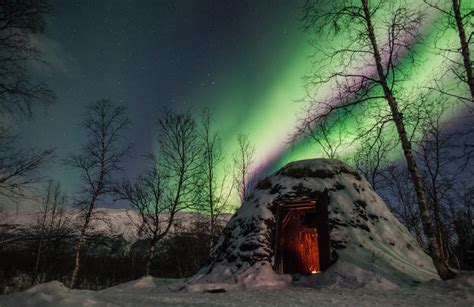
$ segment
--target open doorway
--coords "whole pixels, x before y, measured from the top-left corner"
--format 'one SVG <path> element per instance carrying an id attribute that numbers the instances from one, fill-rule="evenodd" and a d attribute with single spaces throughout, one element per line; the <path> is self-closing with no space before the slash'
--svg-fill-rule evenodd
<path id="1" fill-rule="evenodd" d="M 277 214 L 277 224 L 275 250 L 275 268 L 277 272 L 284 273 L 314 274 L 324 270 L 330 265 L 330 256 L 328 214 L 326 197 L 323 197 L 317 201 L 313 200 L 297 201 L 287 201 L 279 204 Z"/>

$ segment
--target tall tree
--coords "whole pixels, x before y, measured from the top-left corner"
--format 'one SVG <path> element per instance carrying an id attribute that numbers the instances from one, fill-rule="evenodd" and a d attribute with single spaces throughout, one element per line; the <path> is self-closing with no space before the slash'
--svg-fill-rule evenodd
<path id="1" fill-rule="evenodd" d="M 38 246 L 37 248 L 35 266 L 33 272 L 33 282 L 40 282 L 40 266 L 43 259 L 43 251 L 45 247 L 45 243 L 50 240 L 54 236 L 66 231 L 66 220 L 64 216 L 64 208 L 66 204 L 66 197 L 61 188 L 60 183 L 50 180 L 45 188 L 40 201 L 40 209 L 37 215 L 36 224 L 34 228 L 36 235 Z"/>
<path id="2" fill-rule="evenodd" d="M 28 72 L 28 65 L 34 62 L 41 61 L 41 52 L 30 42 L 33 36 L 43 33 L 45 29 L 45 17 L 52 11 L 48 1 L 28 0 L 1 0 L 0 5 L 0 194 L 11 198 L 24 197 L 26 188 L 40 180 L 41 167 L 53 157 L 53 150 L 39 150 L 29 147 L 19 146 L 20 136 L 13 132 L 13 126 L 9 123 L 24 115 L 31 118 L 33 106 L 46 106 L 54 103 L 55 97 L 51 90 L 43 83 L 33 81 Z"/>
<path id="3" fill-rule="evenodd" d="M 169 110 L 165 110 L 158 122 L 158 128 L 159 162 L 162 171 L 167 174 L 168 180 L 166 186 L 166 201 L 172 203 L 181 208 L 191 208 L 196 202 L 198 195 L 198 181 L 200 169 L 200 160 L 201 149 L 199 145 L 198 138 L 197 124 L 189 112 L 176 112 Z"/>
<path id="4" fill-rule="evenodd" d="M 472 6 L 467 14 L 463 15 L 461 11 L 460 2 L 459 0 L 452 0 L 453 5 L 452 9 L 460 42 L 460 48 L 463 61 L 463 65 L 465 69 L 465 73 L 466 77 L 464 80 L 467 84 L 469 88 L 471 95 L 471 100 L 474 101 L 474 78 L 472 68 L 472 61 L 470 57 L 470 53 L 469 46 L 472 36 L 472 30 L 469 34 L 469 37 L 466 36 L 465 23 L 467 23 L 472 26 L 472 22 L 468 23 L 470 19 L 468 19 L 473 17 L 473 13 Z"/>
<path id="5" fill-rule="evenodd" d="M 375 5 L 370 5 L 368 0 L 335 2 L 318 0 L 308 0 L 303 8 L 305 27 L 327 34 L 345 35 L 341 45 L 335 44 L 334 50 L 324 50 L 325 58 L 334 67 L 337 61 L 336 68 L 327 75 L 318 73 L 311 82 L 311 86 L 331 83 L 339 92 L 338 98 L 345 98 L 336 102 L 313 102 L 313 106 L 304 124 L 311 126 L 338 110 L 370 105 L 374 101 L 374 107 L 383 107 L 375 101 L 384 100 L 398 136 L 417 197 L 417 201 L 425 235 L 428 241 L 433 262 L 441 278 L 446 279 L 452 278 L 456 275 L 443 260 L 440 244 L 434 231 L 432 217 L 429 210 L 419 169 L 414 156 L 410 139 L 397 97 L 401 97 L 400 89 L 405 77 L 402 70 L 397 65 L 401 51 L 410 56 L 413 46 L 420 37 L 419 31 L 423 17 L 420 11 L 411 9 L 404 3 L 395 3 L 391 1 L 380 1 Z M 380 40 L 380 33 L 386 33 L 387 41 Z"/>
<path id="6" fill-rule="evenodd" d="M 34 61 L 41 61 L 41 53 L 31 42 L 32 36 L 43 33 L 45 26 L 45 16 L 50 13 L 51 7 L 49 1 L 41 0 L 0 0 L 0 7 L 0 115 L 19 113 L 31 116 L 33 105 L 48 105 L 54 102 L 55 97 L 51 90 L 43 83 L 33 81 L 28 74 L 28 64 Z"/>
<path id="7" fill-rule="evenodd" d="M 148 155 L 151 166 L 133 182 L 126 182 L 115 190 L 119 197 L 128 200 L 131 206 L 138 214 L 141 222 L 135 226 L 148 238 L 148 250 L 145 268 L 145 275 L 149 276 L 151 265 L 156 253 L 156 246 L 162 239 L 166 237 L 174 223 L 177 213 L 184 210 L 193 208 L 198 198 L 198 183 L 200 168 L 200 159 L 201 151 L 196 123 L 189 112 L 178 113 L 165 108 L 158 121 L 158 155 Z"/>
<path id="8" fill-rule="evenodd" d="M 114 180 L 114 176 L 117 172 L 122 170 L 121 164 L 124 157 L 129 152 L 129 146 L 122 146 L 124 130 L 130 125 L 126 109 L 121 106 L 116 106 L 108 100 L 103 99 L 87 107 L 86 113 L 81 125 L 86 133 L 87 141 L 79 151 L 80 152 L 71 155 L 66 161 L 67 164 L 81 173 L 82 189 L 77 205 L 80 210 L 80 219 L 79 236 L 75 245 L 74 266 L 69 286 L 74 289 L 78 279 L 81 263 L 81 254 L 86 243 L 86 237 L 92 221 L 94 217 L 94 210 L 101 198 L 112 191 L 112 187 L 115 186 Z"/>
<path id="9" fill-rule="evenodd" d="M 202 198 L 199 202 L 200 205 L 198 210 L 206 214 L 207 227 L 209 236 L 209 247 L 213 246 L 214 240 L 218 236 L 219 225 L 219 219 L 228 207 L 231 194 L 233 189 L 232 182 L 229 184 L 229 177 L 226 173 L 223 167 L 224 157 L 221 140 L 219 133 L 213 130 L 212 123 L 212 110 L 208 107 L 204 109 L 199 127 L 199 138 L 202 152 L 201 171 Z"/>
<path id="10" fill-rule="evenodd" d="M 472 19 L 474 12 L 469 1 L 465 1 L 466 6 L 462 8 L 461 1 L 457 0 L 452 0 L 450 7 L 439 1 L 431 0 L 423 0 L 426 4 L 442 13 L 446 18 L 447 22 L 446 27 L 456 31 L 459 41 L 459 47 L 450 49 L 443 48 L 443 50 L 460 55 L 462 63 L 458 63 L 457 60 L 449 60 L 453 66 L 452 70 L 459 80 L 467 85 L 471 96 L 470 101 L 474 102 L 474 77 L 472 69 L 472 64 L 470 47 L 472 36 Z M 458 72 L 458 68 L 462 67 L 463 72 Z M 455 95 L 459 98 L 464 98 L 461 96 Z"/>
<path id="11" fill-rule="evenodd" d="M 145 173 L 137 178 L 133 183 L 127 182 L 121 185 L 116 192 L 121 198 L 127 200 L 132 208 L 138 213 L 140 222 L 136 222 L 135 218 L 131 216 L 131 220 L 148 241 L 148 251 L 145 266 L 145 276 L 150 276 L 150 268 L 156 253 L 156 244 L 167 235 L 173 224 L 174 219 L 177 212 L 183 209 L 177 202 L 170 202 L 165 199 L 165 189 L 167 177 L 160 169 L 160 162 L 154 157 L 150 156 L 151 166 Z"/>
<path id="12" fill-rule="evenodd" d="M 255 174 L 252 170 L 252 165 L 254 161 L 255 149 L 251 143 L 247 134 L 239 134 L 238 139 L 238 148 L 234 155 L 234 185 L 237 192 L 240 198 L 241 204 L 246 200 L 252 190 L 252 185 L 254 184 L 255 178 L 254 179 Z"/>

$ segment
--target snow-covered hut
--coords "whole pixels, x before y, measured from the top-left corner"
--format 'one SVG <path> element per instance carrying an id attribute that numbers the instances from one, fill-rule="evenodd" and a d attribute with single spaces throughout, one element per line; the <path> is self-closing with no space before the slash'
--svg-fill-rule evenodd
<path id="1" fill-rule="evenodd" d="M 209 264 L 187 282 L 188 291 L 222 291 L 263 286 L 286 286 L 305 282 L 317 287 L 341 285 L 358 287 L 372 285 L 387 288 L 410 284 L 438 278 L 431 259 L 420 247 L 408 231 L 391 213 L 383 201 L 374 191 L 366 179 L 349 166 L 338 160 L 313 159 L 293 162 L 260 182 L 253 193 L 230 220 L 218 242 L 211 252 Z"/>

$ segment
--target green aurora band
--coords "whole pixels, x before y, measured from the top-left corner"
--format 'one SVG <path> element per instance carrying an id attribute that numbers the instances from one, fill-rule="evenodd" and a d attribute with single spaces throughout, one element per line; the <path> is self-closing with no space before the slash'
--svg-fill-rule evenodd
<path id="1" fill-rule="evenodd" d="M 259 62 L 258 71 L 253 71 L 252 75 L 238 74 L 239 67 L 226 68 L 225 72 L 217 78 L 216 92 L 201 94 L 201 102 L 216 106 L 215 125 L 220 132 L 223 140 L 223 147 L 227 155 L 225 169 L 232 165 L 232 153 L 237 150 L 237 136 L 241 133 L 246 133 L 255 148 L 254 168 L 260 171 L 265 175 L 278 169 L 289 162 L 297 160 L 324 157 L 323 151 L 309 139 L 301 139 L 291 147 L 287 142 L 298 124 L 299 116 L 304 110 L 304 104 L 299 101 L 306 97 L 306 92 L 302 78 L 313 70 L 309 56 L 315 51 L 307 41 L 311 38 L 299 28 L 296 9 L 292 16 L 280 28 L 285 31 L 284 40 L 279 36 L 274 47 L 275 53 L 254 56 L 250 47 L 246 60 Z M 427 15 L 425 21 L 423 42 L 416 46 L 415 59 L 418 64 L 413 67 L 411 62 L 402 59 L 399 65 L 409 77 L 408 82 L 404 82 L 403 92 L 413 93 L 431 83 L 434 75 L 440 74 L 448 69 L 445 56 L 438 54 L 434 44 L 439 48 L 457 46 L 459 42 L 457 33 L 451 29 L 442 34 L 442 27 L 446 22 L 445 18 L 434 10 L 426 8 Z M 354 137 L 361 124 L 370 125 L 373 120 L 362 112 L 351 112 L 351 116 L 337 119 L 345 127 L 344 143 L 340 149 L 338 158 L 352 164 L 354 155 L 360 146 Z M 457 106 L 443 118 L 446 122 L 453 120 L 463 107 Z M 338 44 L 337 38 L 317 37 L 318 44 Z M 443 79 L 445 86 L 457 86 L 459 82 L 453 76 Z M 331 88 L 319 89 L 318 97 L 328 97 L 331 93 Z M 394 127 L 389 127 L 386 133 L 388 137 L 397 138 Z M 395 160 L 401 158 L 401 150 L 391 154 L 391 159 Z M 422 1 L 411 1 L 409 5 L 416 7 L 423 5 Z M 337 138 L 338 129 L 336 125 L 330 138 Z M 386 101 L 379 101 L 380 107 L 386 107 Z M 421 103 L 421 100 L 410 98 L 411 102 Z M 237 205 L 237 197 L 231 201 Z M 227 66 L 219 61 L 218 65 Z M 269 20 L 269 27 L 274 25 Z"/>

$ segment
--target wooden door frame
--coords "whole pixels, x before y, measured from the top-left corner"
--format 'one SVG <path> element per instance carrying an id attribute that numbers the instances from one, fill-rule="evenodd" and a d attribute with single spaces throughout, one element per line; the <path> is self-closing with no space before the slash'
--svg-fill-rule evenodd
<path id="1" fill-rule="evenodd" d="M 328 217 L 328 193 L 327 188 L 318 199 L 293 199 L 280 201 L 277 205 L 276 216 L 276 220 L 273 264 L 274 270 L 278 273 L 283 273 L 283 259 L 281 249 L 281 239 L 280 239 L 282 223 L 281 218 L 282 214 L 282 210 L 294 207 L 304 209 L 311 209 L 320 210 L 320 213 Z M 321 236 L 327 237 L 328 243 L 327 241 L 328 250 L 322 253 L 320 251 L 320 264 L 322 272 L 330 265 L 330 241 L 329 224 L 327 220 L 327 223 L 321 223 L 318 228 L 318 232 L 321 232 Z M 309 204 L 306 207 L 305 204 Z"/>

